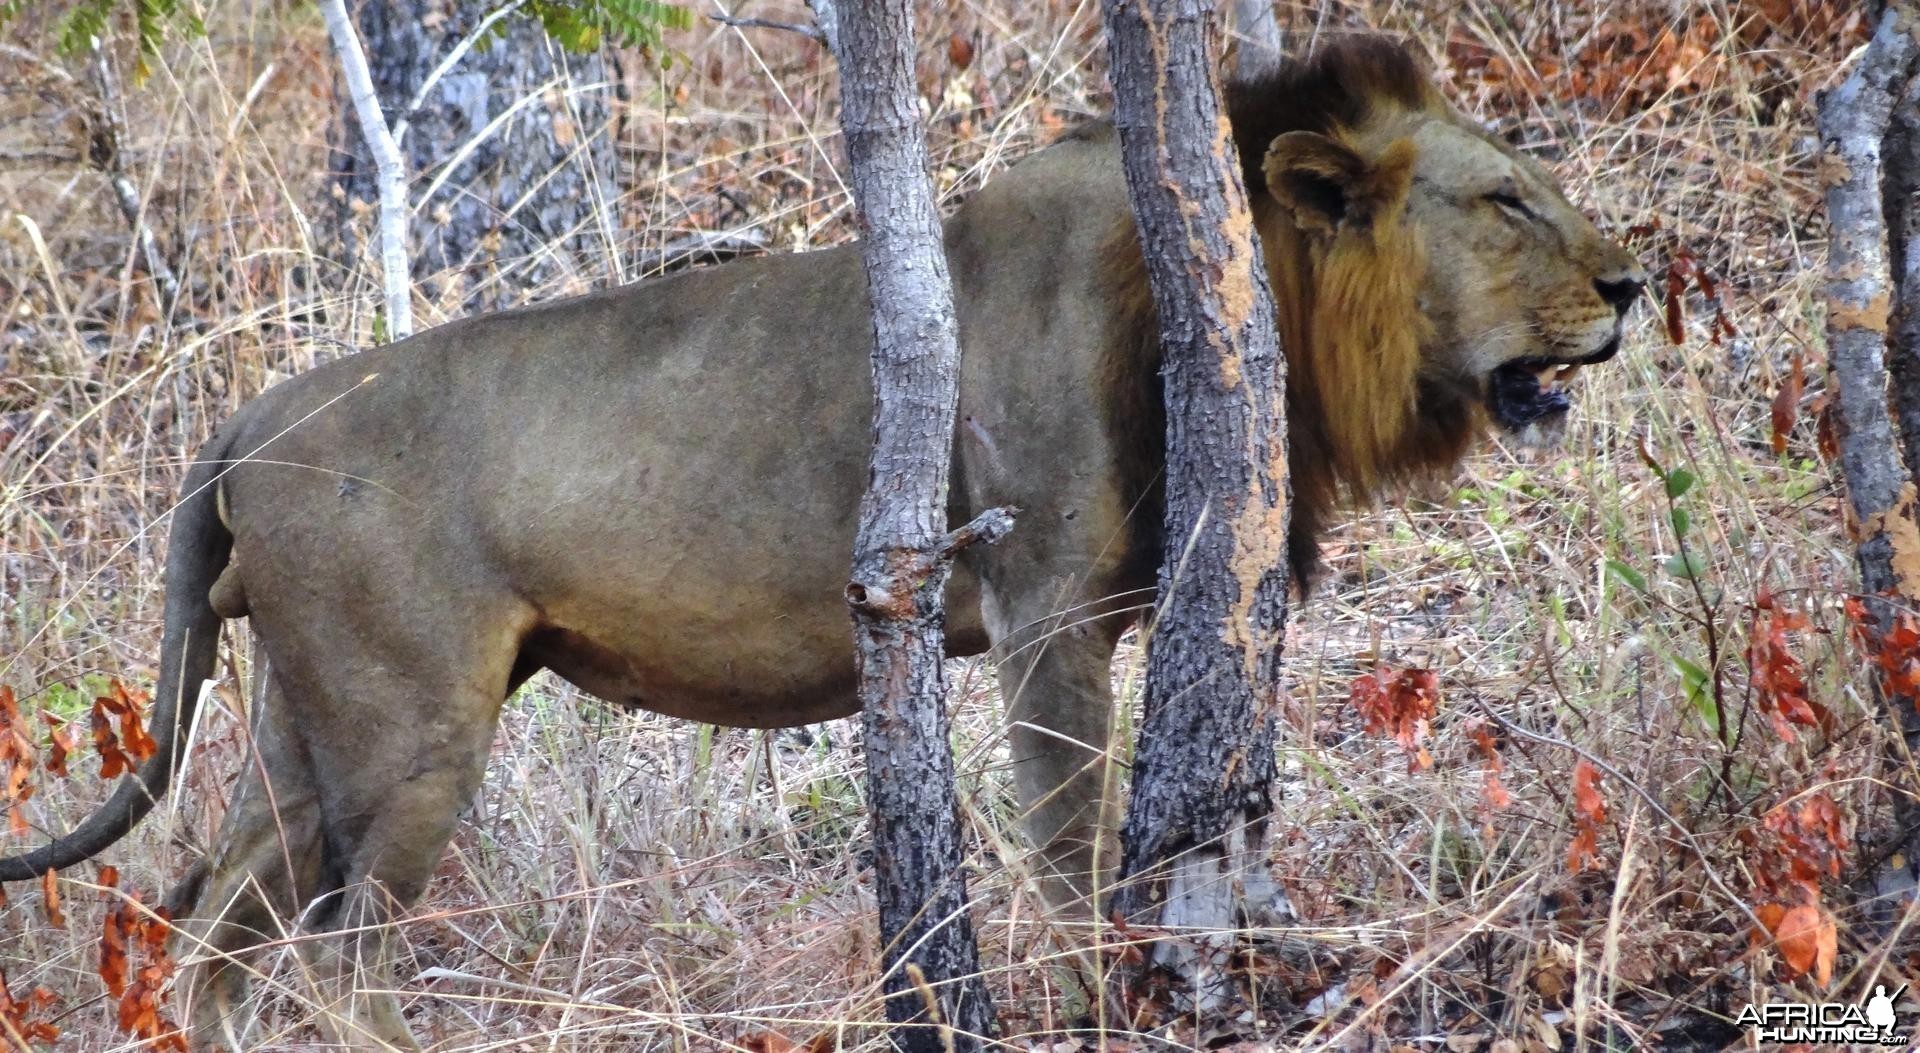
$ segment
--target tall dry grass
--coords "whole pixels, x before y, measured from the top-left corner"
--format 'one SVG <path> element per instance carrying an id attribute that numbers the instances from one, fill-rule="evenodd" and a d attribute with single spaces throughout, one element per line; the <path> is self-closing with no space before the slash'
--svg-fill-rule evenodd
<path id="1" fill-rule="evenodd" d="M 1827 793 L 1862 832 L 1885 817 L 1883 741 L 1839 611 L 1853 574 L 1831 473 L 1818 461 L 1810 416 L 1772 453 L 1770 404 L 1800 355 L 1819 395 L 1821 238 L 1810 102 L 1861 35 L 1821 0 L 1516 4 L 1476 0 L 1281 4 L 1290 47 L 1363 25 L 1405 33 L 1431 56 L 1454 97 L 1553 166 L 1575 199 L 1616 233 L 1640 226 L 1650 267 L 1689 251 L 1718 278 L 1732 336 L 1708 340 L 1711 307 L 1693 290 L 1680 344 L 1645 310 L 1619 360 L 1584 374 L 1564 450 L 1486 449 L 1453 480 L 1358 517 L 1328 542 L 1328 572 L 1291 627 L 1279 869 L 1304 917 L 1279 950 L 1254 961 L 1256 1006 L 1223 1031 L 1165 1028 L 1154 1041 L 1187 1049 L 1250 1038 L 1298 1049 L 1436 1048 L 1448 1038 L 1518 1049 L 1710 1044 L 1742 1003 L 1813 995 L 1750 930 L 1758 819 L 1776 804 Z M 333 261 L 323 240 L 333 67 L 311 11 L 235 2 L 208 8 L 209 37 L 172 42 L 126 97 L 125 163 L 185 294 L 168 310 L 87 150 L 99 100 L 81 63 L 52 59 L 29 17 L 0 46 L 0 672 L 32 709 L 74 715 L 111 676 L 143 684 L 153 677 L 165 519 L 184 460 L 221 417 L 271 383 L 367 342 L 378 296 L 370 261 Z M 449 1049 L 780 1049 L 766 1033 L 881 1048 L 859 765 L 845 725 L 797 738 L 606 713 L 565 684 L 540 681 L 508 708 L 486 785 L 405 937 L 401 978 L 419 1029 Z M 624 193 L 601 280 L 635 279 L 647 254 L 688 233 L 752 228 L 783 250 L 849 237 L 830 63 L 797 36 L 706 25 L 674 39 L 669 69 L 628 57 L 620 83 L 570 86 L 617 93 Z M 1107 99 L 1094 0 L 972 0 L 925 8 L 922 75 L 941 192 L 952 202 Z M 999 710 L 984 662 L 956 668 L 955 730 L 973 833 L 984 956 L 1009 1043 L 1077 1048 L 1100 1037 L 1074 988 L 1090 981 L 1073 932 L 1050 923 L 1019 876 Z M 63 1049 L 120 1049 L 93 970 L 104 897 L 84 866 L 65 879 L 67 927 L 53 928 L 28 889 L 0 914 L 0 964 L 17 990 L 44 983 L 63 995 Z M 248 661 L 234 648 L 191 770 L 164 810 L 109 855 L 131 885 L 162 889 L 211 835 L 236 764 Z M 1766 588 L 1813 620 L 1792 638 L 1835 731 L 1782 742 L 1754 709 L 1745 659 L 1754 597 Z M 1445 698 L 1421 772 L 1345 705 L 1349 682 L 1378 663 L 1438 669 Z M 268 958 L 257 1049 L 307 1048 L 312 993 L 291 954 Z M 1839 995 L 1913 978 L 1909 942 L 1880 936 L 1841 909 Z M 1570 772 L 1582 756 L 1600 766 L 1609 807 L 1595 867 L 1569 874 Z M 1698 582 L 1661 569 L 1680 547 L 1644 450 L 1699 477 L 1685 497 Z M 81 817 L 105 789 L 84 772 L 70 784 L 44 778 L 31 815 L 55 829 Z M 1706 666 L 1711 624 L 1734 748 L 1712 730 L 1681 663 Z M 1495 730 L 1511 805 L 1491 808 L 1472 721 Z M 748 14 L 799 21 L 798 4 L 762 4 Z M 456 308 L 425 303 L 423 325 Z"/>

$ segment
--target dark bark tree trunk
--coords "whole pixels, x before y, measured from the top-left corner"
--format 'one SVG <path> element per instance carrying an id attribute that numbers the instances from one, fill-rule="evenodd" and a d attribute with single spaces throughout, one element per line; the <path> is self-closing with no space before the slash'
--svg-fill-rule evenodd
<path id="1" fill-rule="evenodd" d="M 447 56 L 474 36 L 490 6 L 447 0 L 365 0 L 354 13 L 382 109 L 395 129 L 406 126 L 400 146 L 410 172 L 410 247 L 417 292 L 456 311 L 480 311 L 524 302 L 528 290 L 581 291 L 607 277 L 614 232 L 603 227 L 612 197 L 613 143 L 608 133 L 610 67 L 601 54 L 566 54 L 535 19 L 516 13 L 501 17 L 490 36 L 465 51 L 422 95 L 422 88 Z M 374 165 L 359 136 L 344 117 L 335 131 L 343 257 L 355 261 L 372 222 L 370 207 L 377 199 Z"/>
<path id="2" fill-rule="evenodd" d="M 1826 287 L 1829 382 L 1834 397 L 1832 417 L 1863 593 L 1871 614 L 1866 647 L 1876 651 L 1897 610 L 1920 602 L 1920 532 L 1911 462 L 1902 455 L 1896 419 L 1920 421 L 1913 362 L 1898 362 L 1920 352 L 1911 339 L 1919 294 L 1901 274 L 1902 323 L 1895 368 L 1889 371 L 1888 337 L 1895 291 L 1889 265 L 1889 219 L 1894 219 L 1892 249 L 1897 256 L 1912 256 L 1907 230 L 1912 206 L 1897 190 L 1914 184 L 1911 140 L 1889 129 L 1896 102 L 1911 93 L 1920 22 L 1910 0 L 1888 5 L 1873 38 L 1848 79 L 1821 98 L 1819 111 L 1830 240 Z M 1900 863 L 1872 876 L 1886 906 L 1914 887 L 1916 849 L 1920 849 L 1920 803 L 1913 784 L 1913 758 L 1920 753 L 1920 723 L 1912 700 L 1879 684 L 1882 702 L 1906 744 L 1906 756 L 1895 758 L 1906 777 L 1896 778 L 1895 827 L 1887 848 Z M 1888 146 L 1894 165 L 1883 188 L 1882 153 Z M 1900 410 L 1889 411 L 1890 372 Z M 1903 258 L 1901 270 L 1911 270 L 1913 261 Z"/>
<path id="3" fill-rule="evenodd" d="M 1103 0 L 1125 169 L 1161 332 L 1167 424 L 1166 508 L 1157 615 L 1150 627 L 1145 707 L 1123 835 L 1122 885 L 1115 904 L 1121 916 L 1179 927 L 1229 928 L 1253 898 L 1256 908 L 1280 902 L 1266 871 L 1265 848 L 1275 772 L 1275 726 L 1288 579 L 1285 378 L 1268 278 L 1214 79 L 1212 10 L 1201 0 Z M 1184 973 L 1202 1007 L 1222 999 L 1223 945 L 1186 940 L 1162 942 L 1156 959 Z"/>
<path id="4" fill-rule="evenodd" d="M 845 135 L 873 316 L 874 448 L 847 594 L 853 617 L 864 727 L 888 1018 L 897 1024 L 895 1044 L 912 1053 L 974 1050 L 992 1033 L 994 1020 L 971 925 L 945 695 L 944 592 L 954 555 L 969 542 L 995 540 L 1012 527 L 1011 511 L 995 510 L 950 535 L 946 528 L 947 489 L 958 392 L 957 326 L 915 84 L 911 0 L 874 0 L 839 11 L 837 38 Z"/>

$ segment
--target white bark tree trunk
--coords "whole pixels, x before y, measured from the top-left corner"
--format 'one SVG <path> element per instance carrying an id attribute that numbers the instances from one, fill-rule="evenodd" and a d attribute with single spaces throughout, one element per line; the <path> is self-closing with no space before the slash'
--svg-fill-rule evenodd
<path id="1" fill-rule="evenodd" d="M 378 199 L 377 216 L 387 332 L 392 340 L 402 339 L 412 333 L 411 272 L 406 242 L 407 206 L 405 167 L 375 91 L 362 44 L 346 8 L 345 0 L 321 0 L 321 7 L 362 136 L 375 165 Z"/>

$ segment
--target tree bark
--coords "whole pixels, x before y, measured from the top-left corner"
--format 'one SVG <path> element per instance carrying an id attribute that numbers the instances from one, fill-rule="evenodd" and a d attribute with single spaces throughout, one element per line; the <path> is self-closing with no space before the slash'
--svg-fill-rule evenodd
<path id="1" fill-rule="evenodd" d="M 410 233 L 413 276 L 422 295 L 470 312 L 518 304 L 534 289 L 581 291 L 607 276 L 616 238 L 607 224 L 612 196 L 613 144 L 607 133 L 610 71 L 601 54 L 567 55 L 532 17 L 515 14 L 483 30 L 489 7 L 450 0 L 366 0 L 357 11 L 357 27 L 366 47 L 375 93 L 392 126 L 405 129 L 399 147 L 412 178 Z M 352 261 L 359 251 L 353 203 L 377 200 L 376 165 L 355 137 L 336 130 L 343 256 Z M 462 47 L 469 49 L 442 72 L 442 61 Z"/>
<path id="2" fill-rule="evenodd" d="M 950 535 L 946 529 L 947 489 L 958 393 L 957 325 L 915 84 L 911 0 L 873 0 L 842 11 L 832 34 L 841 71 L 842 116 L 873 317 L 874 448 L 847 594 L 853 617 L 873 827 L 887 1014 L 897 1027 L 894 1044 L 911 1053 L 970 1052 L 992 1033 L 994 1020 L 971 925 L 945 695 L 944 590 L 955 554 L 968 543 L 996 540 L 1012 527 L 1011 509 L 996 509 Z"/>
<path id="3" fill-rule="evenodd" d="M 1870 612 L 1867 647 L 1877 650 L 1898 609 L 1920 601 L 1920 523 L 1916 519 L 1916 484 L 1897 442 L 1896 418 L 1889 408 L 1888 337 L 1894 291 L 1889 272 L 1889 210 L 1900 222 L 1893 244 L 1900 256 L 1912 256 L 1904 229 L 1910 204 L 1883 198 L 1882 157 L 1896 100 L 1908 94 L 1918 48 L 1913 34 L 1920 28 L 1911 2 L 1888 4 L 1874 36 L 1847 80 L 1820 99 L 1819 118 L 1830 242 L 1825 289 L 1832 417 L 1863 594 Z M 1883 690 L 1881 701 L 1905 741 L 1907 757 L 1896 759 L 1909 773 L 1896 797 L 1893 863 L 1872 878 L 1887 901 L 1913 889 L 1920 810 L 1911 784 L 1911 758 L 1920 754 L 1920 723 L 1912 700 Z M 1888 185 L 1912 185 L 1913 171 L 1897 166 Z M 1914 392 L 1895 384 L 1904 416 Z M 1896 162 L 1912 151 L 1893 135 Z M 1897 353 L 1911 357 L 1917 347 L 1906 342 Z M 1920 300 L 1906 299 L 1905 312 L 1911 312 Z M 1909 375 L 1911 363 L 1895 372 Z"/>
<path id="4" fill-rule="evenodd" d="M 1103 0 L 1122 153 L 1162 340 L 1167 432 L 1165 531 L 1156 618 L 1150 627 L 1145 705 L 1123 838 L 1122 884 L 1114 904 L 1121 916 L 1179 927 L 1227 929 L 1251 907 L 1286 912 L 1266 870 L 1265 851 L 1275 769 L 1275 721 L 1286 606 L 1288 495 L 1284 374 L 1268 277 L 1214 78 L 1212 11 L 1200 0 Z M 1159 943 L 1154 960 L 1182 973 L 1201 1009 L 1224 1000 L 1226 941 L 1204 937 Z"/>

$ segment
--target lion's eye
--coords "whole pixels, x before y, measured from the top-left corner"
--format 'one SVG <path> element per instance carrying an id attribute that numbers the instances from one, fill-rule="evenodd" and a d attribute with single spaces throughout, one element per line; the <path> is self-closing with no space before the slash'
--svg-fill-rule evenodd
<path id="1" fill-rule="evenodd" d="M 1532 218 L 1534 214 L 1514 191 L 1503 189 L 1490 192 L 1485 198 L 1493 204 L 1527 218 Z"/>

